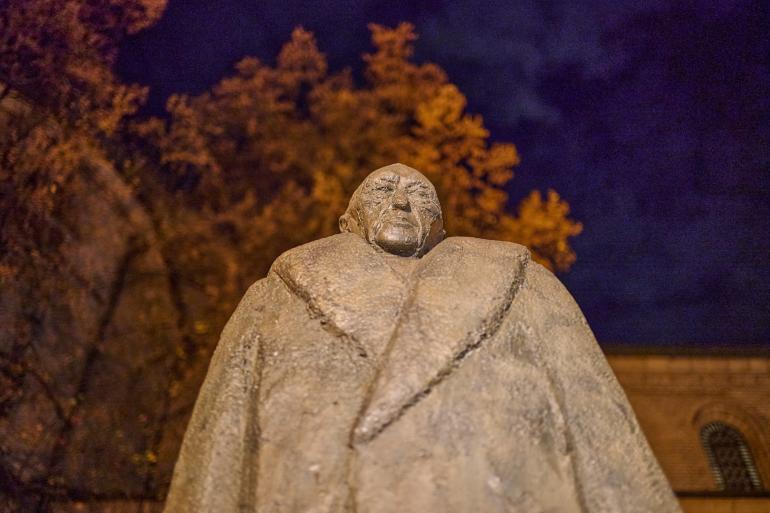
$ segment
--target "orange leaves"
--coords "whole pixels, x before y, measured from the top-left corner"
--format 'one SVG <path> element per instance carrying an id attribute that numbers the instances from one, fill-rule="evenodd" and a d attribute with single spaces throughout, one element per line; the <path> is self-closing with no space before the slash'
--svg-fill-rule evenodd
<path id="1" fill-rule="evenodd" d="M 83 2 L 76 0 L 11 0 L 0 19 L 0 82 L 7 84 L 35 102 L 57 111 L 69 110 L 72 103 L 84 99 L 91 104 L 106 106 L 113 105 L 114 89 L 121 87 L 113 75 L 111 67 L 115 58 L 118 44 L 123 36 L 149 26 L 159 18 L 166 5 L 166 0 L 107 0 Z"/>
<path id="2" fill-rule="evenodd" d="M 167 5 L 167 0 L 104 0 L 84 2 L 75 0 L 64 1 L 69 4 L 74 4 L 78 10 L 78 18 L 83 25 L 92 28 L 91 33 L 100 35 L 98 43 L 112 46 L 115 42 L 115 36 L 120 33 L 133 34 L 150 26 L 159 20 Z"/>
<path id="3" fill-rule="evenodd" d="M 329 74 L 325 57 L 318 49 L 312 34 L 298 27 L 280 53 L 275 68 L 248 57 L 236 65 L 237 73 L 215 85 L 213 92 L 194 97 L 175 97 L 169 104 L 171 128 L 159 142 L 166 164 L 184 163 L 185 172 L 192 168 L 202 177 L 195 197 L 220 214 L 237 211 L 255 221 L 233 223 L 238 227 L 237 238 L 244 243 L 257 235 L 277 232 L 260 227 L 257 220 L 281 222 L 269 212 L 284 212 L 285 248 L 334 232 L 351 193 L 369 171 L 397 160 L 422 170 L 436 184 L 445 212 L 446 226 L 451 234 L 499 238 L 520 242 L 536 248 L 536 257 L 554 269 L 567 269 L 574 258 L 567 239 L 580 231 L 567 217 L 566 203 L 551 196 L 545 202 L 534 194 L 522 205 L 518 218 L 507 212 L 508 195 L 505 190 L 520 159 L 515 145 L 506 143 L 491 144 L 481 116 L 468 114 L 466 98 L 438 66 L 410 62 L 416 37 L 412 25 L 404 23 L 393 29 L 370 24 L 375 52 L 364 56 L 367 85 L 356 86 L 347 71 Z M 255 201 L 247 208 L 241 203 L 248 193 L 255 193 Z M 265 267 L 278 253 L 261 254 Z M 303 212 L 302 217 L 288 216 L 288 212 Z"/>
<path id="4" fill-rule="evenodd" d="M 182 96 L 172 95 L 167 102 L 167 109 L 174 117 L 175 121 L 168 132 L 162 134 L 158 141 L 162 143 L 163 150 L 160 162 L 177 167 L 192 166 L 214 172 L 218 171 L 217 163 L 208 150 L 209 146 L 208 135 L 204 133 L 205 125 L 200 112 L 192 107 L 188 98 Z"/>
<path id="5" fill-rule="evenodd" d="M 372 23 L 368 26 L 372 34 L 372 42 L 376 49 L 376 53 L 363 55 L 364 60 L 367 64 L 366 75 L 370 82 L 382 86 L 389 84 L 398 84 L 412 79 L 417 68 L 407 60 L 412 56 L 413 52 L 412 42 L 417 39 L 413 25 L 406 23 L 399 24 L 394 30 L 377 24 Z"/>
<path id="6" fill-rule="evenodd" d="M 120 152 L 117 142 L 128 115 L 133 114 L 146 97 L 146 88 L 120 83 L 112 69 L 119 41 L 125 34 L 135 32 L 157 20 L 165 7 L 165 0 L 10 0 L 0 10 L 0 156 L 0 185 L 6 193 L 0 195 L 0 208 L 15 214 L 2 226 L 0 244 L 10 248 L 5 258 L 22 268 L 30 266 L 28 254 L 56 255 L 57 245 L 63 241 L 65 220 L 81 194 L 72 184 L 77 177 L 87 177 L 89 164 L 101 165 Z"/>
<path id="7" fill-rule="evenodd" d="M 132 123 L 130 135 L 145 141 L 129 152 L 121 150 L 126 175 L 140 187 L 159 181 L 154 166 L 162 166 L 173 179 L 164 183 L 178 200 L 161 209 L 190 208 L 192 216 L 227 217 L 234 245 L 266 248 L 257 267 L 264 269 L 281 250 L 333 232 L 352 191 L 369 171 L 397 160 L 422 170 L 437 186 L 450 234 L 499 238 L 520 242 L 537 249 L 537 256 L 554 268 L 567 269 L 574 259 L 568 239 L 580 232 L 562 201 L 529 196 L 515 217 L 509 211 L 507 188 L 520 157 L 514 144 L 491 144 L 482 117 L 467 112 L 467 99 L 437 65 L 412 63 L 413 45 L 417 38 L 412 25 L 403 23 L 394 28 L 370 24 L 374 51 L 364 56 L 366 84 L 356 85 L 347 71 L 332 73 L 311 32 L 297 27 L 272 66 L 247 56 L 236 65 L 236 72 L 200 96 L 176 95 L 168 100 L 169 123 L 153 120 Z M 166 3 L 162 0 L 107 0 L 82 4 L 66 2 L 59 20 L 38 28 L 25 25 L 19 10 L 15 19 L 19 33 L 28 35 L 29 47 L 40 55 L 38 75 L 56 86 L 44 98 L 59 123 L 73 124 L 78 134 L 120 135 L 125 120 L 145 98 L 146 90 L 118 83 L 112 72 L 110 46 L 97 43 L 107 27 L 122 34 L 137 30 L 157 18 Z M 76 168 L 79 152 L 99 154 L 101 145 L 76 138 L 58 142 L 49 148 L 49 169 Z M 63 39 L 65 48 L 82 48 L 77 61 L 67 54 L 56 60 L 40 34 L 51 33 Z M 28 10 L 52 8 L 51 0 L 33 0 Z M 276 236 L 281 242 L 269 243 L 255 239 Z M 182 195 L 172 189 L 179 183 L 186 184 Z M 143 143 L 147 157 L 136 156 Z M 0 62 L 0 70 L 16 69 Z"/>
<path id="8" fill-rule="evenodd" d="M 455 125 L 462 120 L 467 101 L 454 84 L 444 84 L 437 89 L 434 96 L 416 105 L 415 116 L 418 126 L 419 133 L 426 135 L 432 132 L 448 132 L 454 129 L 462 129 Z M 477 119 L 474 124 L 476 129 L 475 137 L 485 137 L 489 134 L 481 127 L 481 120 Z M 473 118 L 467 118 L 468 121 L 473 121 Z"/>
<path id="9" fill-rule="evenodd" d="M 413 56 L 413 42 L 417 40 L 417 36 L 411 23 L 402 22 L 395 28 L 391 28 L 371 22 L 368 26 L 371 33 L 371 37 L 372 43 L 377 50 L 375 56 L 385 57 L 400 65 L 407 63 L 409 58 Z M 365 60 L 371 62 L 372 57 L 366 57 Z"/>
<path id="10" fill-rule="evenodd" d="M 372 32 L 372 42 L 376 49 L 375 53 L 363 55 L 366 66 L 365 74 L 373 92 L 385 106 L 402 112 L 413 110 L 418 103 L 432 97 L 439 86 L 447 83 L 447 77 L 443 70 L 432 64 L 415 65 L 409 59 L 413 53 L 412 42 L 417 39 L 413 26 L 408 23 L 402 23 L 393 29 L 370 23 L 369 27 Z"/>
<path id="11" fill-rule="evenodd" d="M 167 4 L 167 0 L 134 0 L 130 1 L 122 0 L 110 0 L 109 5 L 112 11 L 116 10 L 121 13 L 119 20 L 125 26 L 128 33 L 132 34 L 140 31 L 152 25 L 159 20 L 165 9 Z"/>
<path id="12" fill-rule="evenodd" d="M 567 217 L 569 213 L 569 205 L 553 190 L 549 190 L 545 200 L 539 191 L 533 191 L 521 203 L 518 210 L 519 216 L 506 227 L 515 239 L 524 240 L 533 252 L 535 258 L 550 269 L 563 271 L 568 269 L 574 262 L 576 257 L 574 252 L 569 245 L 569 238 L 576 236 L 582 232 L 582 224 L 571 220 Z"/>
<path id="13" fill-rule="evenodd" d="M 301 28 L 296 28 L 292 33 L 290 41 L 280 51 L 277 61 L 277 76 L 283 83 L 284 87 L 296 94 L 301 83 L 315 84 L 326 75 L 327 65 L 325 57 L 318 49 L 313 34 Z"/>
<path id="14" fill-rule="evenodd" d="M 513 174 L 512 167 L 518 165 L 520 161 L 519 155 L 515 145 L 506 143 L 498 143 L 490 146 L 488 150 L 472 157 L 470 163 L 474 171 L 475 175 L 479 176 L 483 170 L 484 176 L 489 183 L 494 186 L 503 186 L 513 178 Z"/>

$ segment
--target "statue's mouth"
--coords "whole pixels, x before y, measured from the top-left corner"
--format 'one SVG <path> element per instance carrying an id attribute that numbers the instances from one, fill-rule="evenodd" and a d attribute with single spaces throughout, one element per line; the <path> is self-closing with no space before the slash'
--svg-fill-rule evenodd
<path id="1" fill-rule="evenodd" d="M 416 228 L 416 223 L 406 215 L 397 213 L 393 213 L 385 216 L 382 220 L 382 225 L 388 225 L 396 227 L 403 227 Z"/>

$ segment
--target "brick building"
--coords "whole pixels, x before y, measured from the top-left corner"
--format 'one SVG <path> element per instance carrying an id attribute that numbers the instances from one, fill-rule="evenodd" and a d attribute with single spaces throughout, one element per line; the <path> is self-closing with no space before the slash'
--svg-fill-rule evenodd
<path id="1" fill-rule="evenodd" d="M 770 513 L 770 353 L 728 356 L 720 355 L 687 355 L 669 351 L 650 350 L 644 354 L 625 354 L 620 350 L 607 349 L 608 359 L 626 393 L 653 450 L 679 498 L 685 513 Z"/>

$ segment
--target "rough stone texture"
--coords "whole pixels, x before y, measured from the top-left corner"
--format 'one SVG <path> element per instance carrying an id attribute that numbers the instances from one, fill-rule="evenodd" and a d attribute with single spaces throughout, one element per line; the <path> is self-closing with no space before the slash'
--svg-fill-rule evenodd
<path id="1" fill-rule="evenodd" d="M 677 512 L 678 505 L 646 442 L 629 405 L 575 302 L 561 284 L 546 269 L 531 261 L 527 248 L 511 243 L 456 237 L 442 241 L 421 258 L 395 256 L 381 251 L 371 230 L 389 209 L 376 206 L 370 219 L 361 218 L 363 232 L 343 233 L 295 248 L 277 259 L 267 277 L 252 286 L 226 326 L 188 426 L 165 509 L 167 513 L 219 512 L 512 512 Z M 410 240 L 425 241 L 430 226 L 420 225 Z M 411 244 L 408 251 L 420 256 L 423 246 Z M 420 205 L 411 219 L 419 226 Z M 398 176 L 416 178 L 402 169 Z"/>

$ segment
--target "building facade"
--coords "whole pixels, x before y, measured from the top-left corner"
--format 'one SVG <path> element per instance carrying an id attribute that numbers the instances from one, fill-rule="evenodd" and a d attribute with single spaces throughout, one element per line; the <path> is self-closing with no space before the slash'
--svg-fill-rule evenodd
<path id="1" fill-rule="evenodd" d="M 692 356 L 651 352 L 647 354 L 625 354 L 608 349 L 607 357 L 627 395 L 648 440 L 686 513 L 770 513 L 770 355 L 724 356 L 708 355 Z"/>

